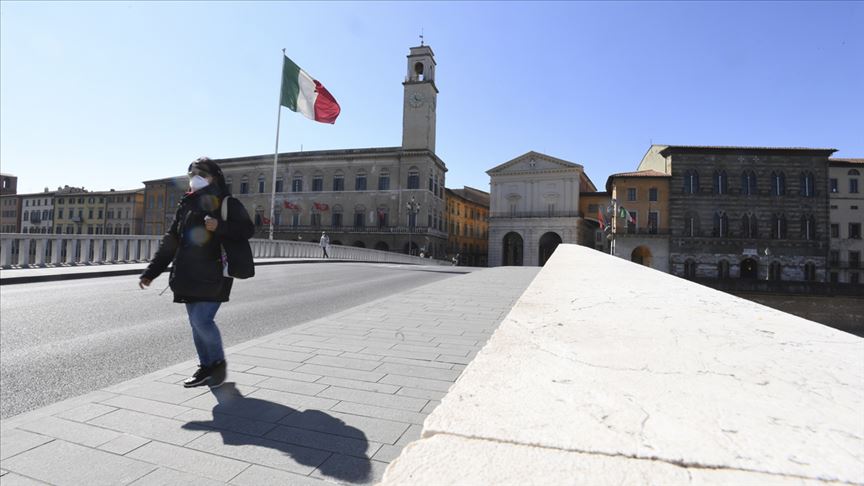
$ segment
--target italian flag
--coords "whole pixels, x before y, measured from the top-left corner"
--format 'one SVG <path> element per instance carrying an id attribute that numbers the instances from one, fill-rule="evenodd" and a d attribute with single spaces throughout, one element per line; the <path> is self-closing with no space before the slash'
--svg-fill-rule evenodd
<path id="1" fill-rule="evenodd" d="M 283 60 L 283 72 L 280 103 L 293 111 L 301 113 L 308 118 L 319 122 L 333 124 L 340 113 L 340 107 L 336 100 L 326 89 L 323 85 L 297 66 L 292 60 L 285 56 Z"/>

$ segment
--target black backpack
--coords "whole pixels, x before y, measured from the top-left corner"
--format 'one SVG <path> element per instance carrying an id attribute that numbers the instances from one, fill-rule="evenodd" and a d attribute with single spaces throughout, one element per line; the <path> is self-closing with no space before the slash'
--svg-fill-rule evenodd
<path id="1" fill-rule="evenodd" d="M 253 255 L 249 241 L 245 239 L 237 240 L 222 238 L 221 242 L 223 255 L 223 276 L 231 278 L 243 279 L 252 278 L 255 274 Z M 221 216 L 223 221 L 228 221 L 228 201 L 232 196 L 227 196 L 223 198 L 221 210 Z"/>

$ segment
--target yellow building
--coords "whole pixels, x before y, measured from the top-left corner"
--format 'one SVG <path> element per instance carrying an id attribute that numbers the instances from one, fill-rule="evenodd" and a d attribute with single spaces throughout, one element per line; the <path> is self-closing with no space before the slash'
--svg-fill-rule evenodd
<path id="1" fill-rule="evenodd" d="M 651 169 L 634 172 L 614 174 L 607 179 L 606 188 L 612 198 L 614 215 L 609 211 L 604 214 L 606 224 L 611 225 L 612 243 L 612 253 L 617 256 L 669 273 L 669 184 L 671 175 Z"/>
<path id="2" fill-rule="evenodd" d="M 600 219 L 599 214 L 606 211 L 610 204 L 611 200 L 608 192 L 580 192 L 579 199 L 579 210 L 585 220 L 599 223 L 595 228 L 594 242 L 593 246 L 596 250 L 600 251 L 609 252 L 610 241 L 607 237 L 607 233 L 599 228 Z"/>
<path id="3" fill-rule="evenodd" d="M 466 186 L 462 189 L 446 189 L 446 202 L 448 221 L 448 257 L 453 258 L 459 255 L 459 264 L 469 266 L 488 266 L 488 217 L 490 201 L 490 193 Z"/>

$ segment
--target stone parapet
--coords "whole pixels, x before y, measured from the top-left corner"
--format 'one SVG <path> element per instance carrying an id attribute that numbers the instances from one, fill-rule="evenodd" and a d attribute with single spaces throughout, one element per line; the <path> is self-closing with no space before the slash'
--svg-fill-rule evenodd
<path id="1" fill-rule="evenodd" d="M 413 443 L 388 468 L 381 484 L 671 484 L 695 482 L 713 484 L 798 484 L 814 482 L 864 483 L 864 339 L 587 248 L 564 244 L 558 249 L 488 342 L 424 424 L 421 440 Z"/>

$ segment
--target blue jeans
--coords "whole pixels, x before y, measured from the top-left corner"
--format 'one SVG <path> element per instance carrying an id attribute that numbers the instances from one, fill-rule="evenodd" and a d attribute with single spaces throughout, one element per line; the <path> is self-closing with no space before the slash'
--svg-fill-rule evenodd
<path id="1" fill-rule="evenodd" d="M 204 366 L 210 366 L 224 359 L 224 354 L 221 336 L 220 332 L 214 320 L 215 315 L 222 303 L 205 301 L 185 304 L 192 329 L 194 343 L 198 354 L 200 364 Z"/>

